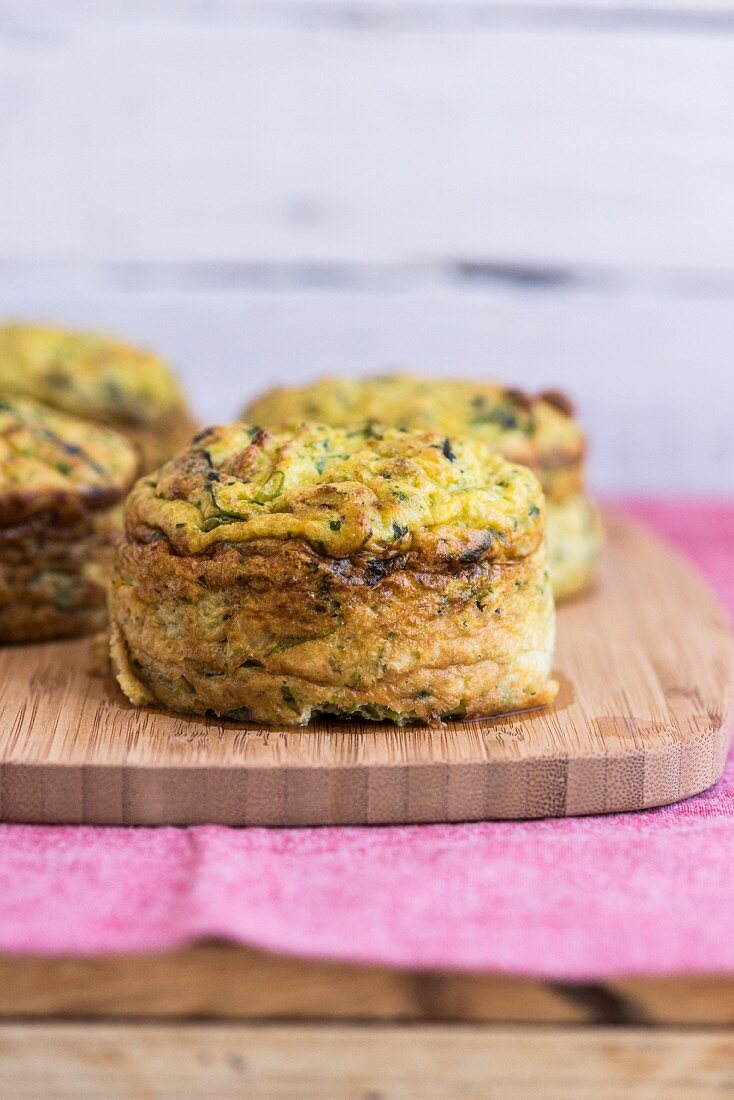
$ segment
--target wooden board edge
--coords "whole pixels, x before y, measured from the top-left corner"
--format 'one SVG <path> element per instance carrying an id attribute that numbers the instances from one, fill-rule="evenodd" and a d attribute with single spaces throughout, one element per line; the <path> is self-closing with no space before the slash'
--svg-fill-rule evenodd
<path id="1" fill-rule="evenodd" d="M 589 816 L 641 811 L 678 802 L 710 789 L 722 776 L 733 730 L 730 722 L 683 746 L 673 745 L 645 753 L 547 760 L 541 783 L 539 761 L 490 761 L 450 765 L 433 762 L 386 765 L 366 772 L 352 767 L 351 787 L 346 768 L 317 766 L 258 771 L 231 765 L 199 769 L 179 767 L 81 765 L 0 763 L 0 821 L 11 823 L 82 824 L 120 826 L 221 824 L 236 827 L 289 827 L 448 823 Z M 636 806 L 629 805 L 629 775 L 634 768 L 639 771 L 641 798 Z M 361 799 L 349 797 L 358 792 L 367 795 Z"/>
<path id="2" fill-rule="evenodd" d="M 726 714 L 689 739 L 640 750 L 576 756 L 558 755 L 498 760 L 387 762 L 366 768 L 352 761 L 262 764 L 257 759 L 202 765 L 201 758 L 161 765 L 154 760 L 106 764 L 7 760 L 0 764 L 0 821 L 56 824 L 169 825 L 206 824 L 277 826 L 396 824 L 527 819 L 634 811 L 669 804 L 708 789 L 722 774 L 732 730 L 734 679 L 734 644 L 726 613 L 709 584 L 678 550 L 634 520 L 622 515 L 623 532 L 631 530 L 656 546 L 690 574 L 707 603 L 723 648 L 717 654 L 730 675 L 722 690 Z"/>

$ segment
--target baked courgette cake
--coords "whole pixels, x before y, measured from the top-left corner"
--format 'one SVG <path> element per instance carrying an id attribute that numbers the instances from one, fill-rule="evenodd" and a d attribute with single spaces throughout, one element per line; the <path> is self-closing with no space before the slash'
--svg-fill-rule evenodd
<path id="1" fill-rule="evenodd" d="M 544 545 L 545 507 L 541 487 L 530 469 L 507 462 L 488 443 L 417 431 L 294 424 L 272 432 L 237 423 L 204 432 L 155 474 L 140 479 L 125 504 L 125 537 L 117 552 L 110 594 L 113 663 L 123 690 L 135 705 L 160 703 L 175 710 L 269 723 L 303 725 L 316 713 L 405 722 L 490 715 L 548 704 L 557 693 L 551 674 L 555 622 Z"/>
<path id="2" fill-rule="evenodd" d="M 447 380 L 433 380 L 405 375 L 387 375 L 357 379 L 325 379 L 305 387 L 273 389 L 249 405 L 242 415 L 247 422 L 269 428 L 291 420 L 312 420 L 340 427 L 364 421 L 381 422 L 392 426 L 434 431 L 451 436 L 468 436 L 492 445 L 511 461 L 528 465 L 540 479 L 548 504 L 547 542 L 552 585 L 557 598 L 573 595 L 588 587 L 596 573 L 600 536 L 597 508 L 584 491 L 585 439 L 566 396 L 553 391 L 531 398 L 519 391 L 494 384 Z"/>
<path id="3" fill-rule="evenodd" d="M 98 334 L 70 331 L 47 326 L 13 324 L 0 328 L 0 394 L 27 396 L 73 415 L 113 427 L 131 439 L 140 449 L 144 470 L 155 468 L 189 440 L 196 430 L 173 372 L 163 361 L 150 353 Z"/>
<path id="4" fill-rule="evenodd" d="M 121 532 L 121 502 L 138 474 L 139 459 L 135 448 L 116 432 L 69 417 L 26 399 L 1 398 L 0 403 L 0 644 L 74 635 L 96 630 L 106 622 L 105 591 L 114 545 Z"/>

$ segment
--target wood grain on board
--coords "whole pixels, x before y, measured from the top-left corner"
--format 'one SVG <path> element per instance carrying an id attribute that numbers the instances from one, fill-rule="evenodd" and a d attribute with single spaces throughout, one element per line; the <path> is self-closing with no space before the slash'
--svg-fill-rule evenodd
<path id="1" fill-rule="evenodd" d="M 693 568 L 651 534 L 622 516 L 608 515 L 602 575 L 596 591 L 559 609 L 556 671 L 563 687 L 554 708 L 499 718 L 425 728 L 320 719 L 307 728 L 257 727 L 130 706 L 109 678 L 95 672 L 89 640 L 5 648 L 0 654 L 0 818 L 7 821 L 130 824 L 203 823 L 283 825 L 389 823 L 528 818 L 633 810 L 672 802 L 707 788 L 720 776 L 728 746 L 732 687 L 732 641 L 724 612 Z"/>

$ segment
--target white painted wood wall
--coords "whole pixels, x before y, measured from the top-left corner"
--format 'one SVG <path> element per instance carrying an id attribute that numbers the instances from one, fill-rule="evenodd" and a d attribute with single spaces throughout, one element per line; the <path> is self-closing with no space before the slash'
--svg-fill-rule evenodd
<path id="1" fill-rule="evenodd" d="M 272 381 L 394 366 L 504 378 L 532 386 L 562 385 L 575 394 L 592 437 L 594 482 L 602 491 L 734 492 L 734 3 L 649 0 L 501 3 L 473 0 L 0 0 L 0 314 L 102 326 L 153 344 L 176 361 L 203 419 L 233 417 L 245 397 Z"/>

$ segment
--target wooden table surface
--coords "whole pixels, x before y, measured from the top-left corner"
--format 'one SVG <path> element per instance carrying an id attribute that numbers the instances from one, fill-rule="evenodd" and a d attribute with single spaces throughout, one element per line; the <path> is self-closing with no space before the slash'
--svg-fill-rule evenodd
<path id="1" fill-rule="evenodd" d="M 228 1097 L 374 1100 L 489 1097 L 493 1100 L 617 1100 L 621 1097 L 668 1100 L 734 1096 L 734 977 L 631 979 L 609 983 L 543 982 L 497 975 L 400 971 L 272 956 L 214 942 L 165 955 L 90 959 L 0 958 L 0 1100 L 145 1098 Z"/>

